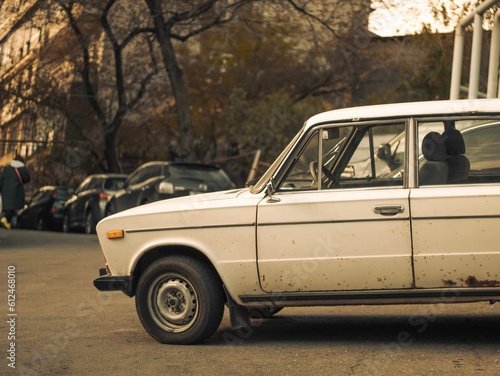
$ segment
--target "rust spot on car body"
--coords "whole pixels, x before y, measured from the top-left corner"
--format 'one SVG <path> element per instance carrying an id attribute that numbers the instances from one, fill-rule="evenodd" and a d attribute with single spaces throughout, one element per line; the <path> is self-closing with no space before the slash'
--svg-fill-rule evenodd
<path id="1" fill-rule="evenodd" d="M 500 281 L 494 280 L 479 280 L 474 276 L 469 276 L 465 281 L 466 284 L 471 287 L 495 287 L 500 286 Z"/>
<path id="2" fill-rule="evenodd" d="M 457 283 L 451 280 L 443 280 L 444 286 L 447 287 L 452 287 L 457 285 Z"/>

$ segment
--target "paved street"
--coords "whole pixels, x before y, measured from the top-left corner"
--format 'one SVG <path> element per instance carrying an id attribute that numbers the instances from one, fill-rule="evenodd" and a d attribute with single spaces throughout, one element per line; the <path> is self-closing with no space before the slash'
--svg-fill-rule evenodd
<path id="1" fill-rule="evenodd" d="M 1 346 L 3 353 L 0 368 L 0 375 L 271 375 L 500 375 L 500 303 L 493 305 L 486 303 L 443 306 L 438 304 L 421 306 L 287 308 L 271 319 L 253 321 L 253 328 L 237 332 L 230 330 L 227 313 L 216 335 L 200 346 L 173 346 L 159 344 L 144 331 L 135 312 L 134 300 L 121 293 L 101 293 L 94 288 L 92 283 L 104 261 L 95 236 L 21 230 L 0 230 L 1 277 L 0 281 Z M 15 280 L 15 302 L 9 306 L 7 296 L 11 294 L 8 277 Z"/>

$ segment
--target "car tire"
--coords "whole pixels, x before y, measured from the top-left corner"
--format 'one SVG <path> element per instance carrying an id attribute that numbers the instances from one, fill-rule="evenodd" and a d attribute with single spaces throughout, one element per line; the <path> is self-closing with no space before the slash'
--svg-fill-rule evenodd
<path id="1" fill-rule="evenodd" d="M 89 209 L 85 217 L 85 225 L 84 230 L 86 234 L 95 234 L 96 232 L 96 225 L 93 214 L 91 209 Z"/>
<path id="2" fill-rule="evenodd" d="M 218 328 L 222 319 L 224 311 L 225 297 L 221 282 L 215 271 L 199 260 L 178 256 L 170 256 L 161 259 L 150 265 L 144 272 L 139 280 L 136 293 L 136 308 L 141 321 L 147 332 L 154 338 L 161 343 L 186 345 L 199 343 L 210 337 Z"/>
<path id="3" fill-rule="evenodd" d="M 37 219 L 36 226 L 36 230 L 42 231 L 47 229 L 47 226 L 42 216 L 39 216 Z"/>
<path id="4" fill-rule="evenodd" d="M 67 233 L 71 232 L 71 229 L 69 221 L 69 217 L 67 213 L 64 213 L 63 220 L 62 231 L 63 233 Z"/>

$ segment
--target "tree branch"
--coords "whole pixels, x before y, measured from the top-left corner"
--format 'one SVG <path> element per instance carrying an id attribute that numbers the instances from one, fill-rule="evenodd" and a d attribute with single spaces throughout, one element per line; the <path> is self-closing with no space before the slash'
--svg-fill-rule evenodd
<path id="1" fill-rule="evenodd" d="M 70 2 L 70 5 L 66 6 L 61 0 L 55 0 L 66 14 L 71 28 L 75 35 L 82 51 L 83 59 L 83 66 L 82 77 L 88 97 L 88 99 L 103 129 L 106 127 L 107 122 L 104 113 L 97 100 L 96 94 L 90 80 L 90 55 L 87 43 L 83 34 L 79 27 L 75 18 L 72 12 L 73 10 L 73 2 Z"/>
<path id="2" fill-rule="evenodd" d="M 171 37 L 177 40 L 184 42 L 190 38 L 203 32 L 217 25 L 221 25 L 229 22 L 234 19 L 235 14 L 234 12 L 238 9 L 255 0 L 242 0 L 229 5 L 219 12 L 219 14 L 210 22 L 184 35 L 177 34 L 172 32 L 170 33 Z M 226 12 L 231 9 L 231 15 L 227 18 L 223 19 L 223 16 L 228 13 Z"/>
<path id="3" fill-rule="evenodd" d="M 339 36 L 335 30 L 326 22 L 320 18 L 306 10 L 305 6 L 300 6 L 293 0 L 287 0 L 288 3 L 296 10 L 300 13 L 301 13 L 311 18 L 320 24 L 332 33 L 335 37 L 339 38 Z"/>

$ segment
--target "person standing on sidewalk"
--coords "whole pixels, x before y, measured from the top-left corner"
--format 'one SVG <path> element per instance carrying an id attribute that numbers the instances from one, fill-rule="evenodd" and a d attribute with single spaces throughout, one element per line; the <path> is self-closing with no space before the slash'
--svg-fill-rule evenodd
<path id="1" fill-rule="evenodd" d="M 5 167 L 4 171 L 0 177 L 0 187 L 2 199 L 3 211 L 3 215 L 0 222 L 4 227 L 10 229 L 13 216 L 16 215 L 17 211 L 23 207 L 25 203 L 25 190 L 23 184 L 30 182 L 30 175 L 24 160 L 21 156 L 16 155 L 9 166 Z"/>

